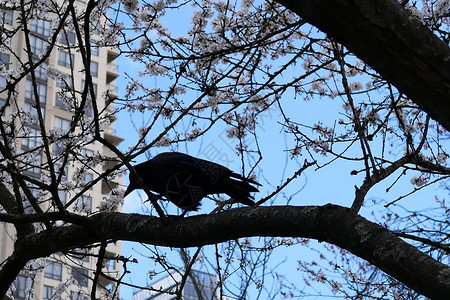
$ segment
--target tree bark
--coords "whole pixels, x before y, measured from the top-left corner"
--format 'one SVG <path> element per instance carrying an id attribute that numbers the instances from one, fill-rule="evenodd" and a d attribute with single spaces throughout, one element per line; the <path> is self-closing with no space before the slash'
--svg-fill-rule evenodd
<path id="1" fill-rule="evenodd" d="M 52 253 L 66 249 L 81 247 L 97 242 L 108 240 L 121 240 L 136 241 L 156 245 L 172 247 L 191 247 L 217 243 L 244 237 L 262 236 L 311 238 L 334 244 L 366 260 L 421 294 L 433 299 L 447 299 L 450 294 L 450 268 L 435 260 L 399 238 L 395 234 L 384 228 L 363 218 L 348 208 L 329 204 L 324 206 L 307 206 L 303 207 L 287 206 L 261 207 L 254 208 L 250 207 L 239 208 L 212 215 L 199 215 L 185 218 L 179 217 L 169 217 L 167 221 L 162 221 L 160 218 L 136 214 L 112 213 L 100 213 L 87 218 L 86 225 L 70 225 L 28 236 L 17 242 L 15 250 L 15 257 L 19 257 L 23 254 L 33 252 L 25 257 L 29 259 L 48 256 Z M 0 293 L 5 292 L 10 283 L 5 286 L 8 275 L 2 270 L 0 274 Z M 64 220 L 64 215 L 57 218 Z"/>
<path id="2" fill-rule="evenodd" d="M 344 45 L 361 59 L 382 75 L 384 79 L 394 84 L 398 89 L 416 103 L 434 119 L 450 132 L 450 56 L 450 48 L 400 5 L 397 1 L 389 0 L 276 0 L 281 4 L 290 9 L 304 19 Z"/>

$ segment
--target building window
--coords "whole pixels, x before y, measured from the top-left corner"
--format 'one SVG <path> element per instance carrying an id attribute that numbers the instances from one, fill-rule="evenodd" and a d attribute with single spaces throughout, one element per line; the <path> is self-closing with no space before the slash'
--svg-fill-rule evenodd
<path id="1" fill-rule="evenodd" d="M 48 300 L 52 298 L 54 290 L 54 287 L 50 286 L 44 285 L 43 292 L 43 300 Z"/>
<path id="2" fill-rule="evenodd" d="M 73 257 L 85 262 L 89 262 L 89 257 L 90 253 L 89 249 L 83 248 L 77 248 L 73 250 L 73 253 L 71 253 Z"/>
<path id="3" fill-rule="evenodd" d="M 93 181 L 93 177 L 94 177 L 92 173 L 85 173 L 85 183 L 88 184 Z M 89 189 L 92 189 L 92 185 L 91 188 Z"/>
<path id="4" fill-rule="evenodd" d="M 70 121 L 66 119 L 65 119 L 55 116 L 54 119 L 54 127 L 53 125 L 54 130 L 61 134 L 63 134 L 67 133 L 70 129 Z M 64 152 L 66 148 L 63 144 L 64 143 L 57 143 L 53 144 L 53 153 L 56 157 L 60 155 Z"/>
<path id="5" fill-rule="evenodd" d="M 67 173 L 68 175 L 68 168 L 66 165 L 62 171 L 61 169 L 61 165 L 59 164 L 55 164 L 54 167 L 57 176 L 61 176 L 61 181 L 63 182 L 68 180 Z"/>
<path id="6" fill-rule="evenodd" d="M 53 128 L 56 129 L 60 130 L 65 133 L 66 131 L 67 133 L 70 129 L 70 121 L 66 119 L 65 119 L 55 116 L 54 119 L 54 124 Z"/>
<path id="7" fill-rule="evenodd" d="M 65 150 L 65 147 L 63 145 L 59 144 L 53 144 L 53 155 L 55 156 L 59 156 L 63 154 Z"/>
<path id="8" fill-rule="evenodd" d="M 67 111 L 70 110 L 70 106 L 71 100 L 73 96 L 70 91 L 73 91 L 73 80 L 71 76 L 69 75 L 64 75 L 56 81 L 57 88 L 58 87 L 62 89 L 56 93 L 55 102 L 55 106 Z"/>
<path id="9" fill-rule="evenodd" d="M 36 20 L 32 20 L 30 26 L 30 31 L 37 34 L 47 37 L 50 36 L 50 22 L 44 20 L 38 19 L 34 19 Z"/>
<path id="10" fill-rule="evenodd" d="M 48 43 L 48 42 L 38 37 L 34 36 L 30 36 L 30 38 L 31 52 L 35 55 L 39 55 L 43 50 L 43 49 L 47 47 Z"/>
<path id="11" fill-rule="evenodd" d="M 44 274 L 45 277 L 61 281 L 62 277 L 62 265 L 60 262 L 52 261 L 47 261 L 46 264 Z"/>
<path id="12" fill-rule="evenodd" d="M 13 21 L 13 11 L 9 9 L 6 9 L 0 8 L 0 24 L 4 25 L 9 24 L 7 25 L 12 25 Z"/>
<path id="13" fill-rule="evenodd" d="M 62 92 L 58 92 L 56 93 L 55 102 L 55 106 L 67 111 L 70 110 L 70 106 L 68 102 L 70 99 L 67 94 L 67 93 Z"/>
<path id="14" fill-rule="evenodd" d="M 189 282 L 186 282 L 183 292 L 183 296 L 186 298 L 190 299 L 196 297 L 198 297 L 197 294 L 195 287 L 194 287 L 193 283 Z"/>
<path id="15" fill-rule="evenodd" d="M 4 76 L 0 76 L 0 90 L 5 88 L 6 86 L 6 78 Z"/>
<path id="16" fill-rule="evenodd" d="M 43 81 L 46 81 L 47 79 L 47 71 L 48 63 L 46 62 L 44 62 L 38 66 L 34 71 L 36 79 Z"/>
<path id="17" fill-rule="evenodd" d="M 43 143 L 40 130 L 35 128 L 27 127 L 25 127 L 26 134 L 24 136 L 21 140 L 21 142 L 22 148 L 31 149 L 35 148 L 40 147 Z"/>
<path id="18" fill-rule="evenodd" d="M 69 67 L 73 66 L 74 62 L 74 54 L 73 54 L 60 50 L 58 54 L 58 64 L 65 67 Z"/>
<path id="19" fill-rule="evenodd" d="M 85 105 L 84 110 L 85 115 L 91 117 L 94 115 L 93 105 L 92 101 L 89 96 L 88 98 Z M 91 136 L 90 138 L 92 138 Z"/>
<path id="20" fill-rule="evenodd" d="M 47 89 L 47 85 L 42 83 L 38 83 L 36 82 L 39 100 L 41 103 L 45 103 L 46 99 Z M 31 80 L 27 80 L 26 84 L 25 97 L 27 100 L 31 100 L 32 102 L 36 101 L 34 92 L 32 82 Z"/>
<path id="21" fill-rule="evenodd" d="M 75 34 L 74 32 L 70 32 L 66 31 L 62 33 L 61 32 L 60 38 L 60 42 L 65 45 L 74 45 L 75 43 Z"/>
<path id="22" fill-rule="evenodd" d="M 88 285 L 88 270 L 81 268 L 76 267 L 72 267 L 72 275 L 79 285 L 83 287 L 87 287 Z"/>
<path id="23" fill-rule="evenodd" d="M 93 77 L 97 77 L 98 75 L 98 63 L 96 62 L 92 62 L 92 60 L 90 64 L 90 68 L 91 76 Z"/>
<path id="24" fill-rule="evenodd" d="M 30 173 L 29 175 L 38 176 L 40 175 L 42 162 L 42 155 L 40 151 L 34 151 L 27 156 L 23 158 L 21 162 L 20 161 L 20 166 L 22 171 Z"/>
<path id="25" fill-rule="evenodd" d="M 92 204 L 92 198 L 88 196 L 82 195 L 80 198 L 79 197 L 75 203 L 75 211 L 84 212 L 91 212 Z"/>
<path id="26" fill-rule="evenodd" d="M 72 291 L 70 295 L 70 300 L 83 300 L 85 299 L 84 295 L 80 292 L 74 292 Z"/>
<path id="27" fill-rule="evenodd" d="M 201 272 L 195 272 L 194 270 L 193 274 L 197 284 L 202 294 L 202 298 L 209 299 L 214 299 L 214 285 L 215 279 L 214 275 Z M 198 299 L 199 297 L 195 288 L 194 284 L 190 278 L 186 282 L 183 292 L 184 299 L 189 300 Z"/>
<path id="28" fill-rule="evenodd" d="M 114 270 L 115 268 L 115 260 L 113 259 L 107 259 L 106 261 L 106 265 L 105 263 L 107 270 Z"/>
<path id="29" fill-rule="evenodd" d="M 40 188 L 37 186 L 33 184 L 32 184 L 28 187 L 30 187 L 30 190 L 32 194 L 35 198 L 38 198 L 40 194 L 41 188 Z M 32 207 L 30 203 L 28 201 L 28 206 L 31 210 L 32 208 Z M 24 207 L 25 209 L 25 204 Z"/>
<path id="30" fill-rule="evenodd" d="M 97 94 L 97 84 L 93 83 L 92 82 L 92 86 L 94 91 L 95 98 Z M 85 87 L 85 80 L 82 80 L 81 89 L 82 91 Z M 88 93 L 88 97 L 90 97 L 90 93 Z"/>
<path id="31" fill-rule="evenodd" d="M 96 42 L 94 41 L 92 41 L 91 44 L 91 55 L 96 56 L 100 55 L 99 54 L 99 48 Z"/>
<path id="32" fill-rule="evenodd" d="M 67 74 L 65 74 L 63 75 L 57 79 L 56 83 L 57 87 L 59 87 L 68 90 L 72 90 L 73 88 L 73 81 L 71 76 Z"/>
<path id="33" fill-rule="evenodd" d="M 29 124 L 34 124 L 34 125 L 38 124 L 39 120 L 39 117 L 37 112 L 37 108 L 32 104 L 28 102 L 25 102 L 24 105 L 24 111 L 28 116 L 26 117 L 29 117 L 25 119 L 25 122 Z M 40 107 L 42 117 L 45 121 L 45 109 L 42 107 Z"/>
<path id="34" fill-rule="evenodd" d="M 2 115 L 4 115 L 4 110 L 6 109 L 5 104 L 6 106 L 6 100 L 0 98 L 0 115 L 4 116 Z"/>
<path id="35" fill-rule="evenodd" d="M 92 87 L 94 90 L 94 96 L 97 97 L 97 85 L 96 83 L 92 83 Z M 81 82 L 81 90 L 85 89 L 84 88 L 85 82 L 83 79 Z M 92 94 L 88 93 L 88 97 L 91 97 L 91 95 Z"/>
<path id="36" fill-rule="evenodd" d="M 5 53 L 0 53 L 0 63 L 5 65 L 3 67 L 7 70 L 9 69 L 10 55 Z"/>
<path id="37" fill-rule="evenodd" d="M 0 54 L 0 69 L 8 70 L 9 68 L 10 56 L 9 54 L 1 53 Z M 6 87 L 6 79 L 4 76 L 0 76 L 0 89 L 2 89 Z"/>
<path id="38" fill-rule="evenodd" d="M 24 200 L 23 203 L 24 212 L 28 214 L 36 213 L 35 212 L 35 211 L 33 207 L 29 201 L 30 200 Z M 36 193 L 34 192 L 38 190 L 34 189 L 32 190 L 33 196 L 37 197 L 35 195 Z"/>
<path id="39" fill-rule="evenodd" d="M 92 117 L 94 114 L 92 99 L 91 95 L 91 91 L 89 89 L 87 96 L 87 100 L 85 104 L 84 111 L 85 115 Z M 92 85 L 94 93 L 94 97 L 96 97 L 97 93 L 97 84 L 93 83 L 92 84 Z M 85 86 L 85 81 L 83 80 L 82 79 L 81 90 L 84 90 Z"/>
<path id="40" fill-rule="evenodd" d="M 16 299 L 28 299 L 32 292 L 31 287 L 32 287 L 32 283 L 31 279 L 25 276 L 19 275 L 16 279 L 14 283 L 15 288 L 14 295 Z"/>
<path id="41" fill-rule="evenodd" d="M 60 200 L 63 205 L 65 205 L 67 202 L 67 195 L 66 191 L 62 190 L 58 190 L 58 195 Z"/>

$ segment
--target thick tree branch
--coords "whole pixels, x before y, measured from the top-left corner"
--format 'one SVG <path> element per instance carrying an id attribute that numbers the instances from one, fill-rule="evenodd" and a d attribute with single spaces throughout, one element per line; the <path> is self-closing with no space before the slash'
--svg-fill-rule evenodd
<path id="1" fill-rule="evenodd" d="M 363 204 L 366 196 L 370 189 L 378 183 L 385 179 L 407 163 L 413 160 L 412 155 L 407 155 L 403 157 L 392 163 L 387 167 L 382 169 L 365 179 L 361 187 L 359 188 L 356 187 L 355 198 L 353 202 L 351 207 L 355 212 L 359 212 L 359 211 Z"/>
<path id="2" fill-rule="evenodd" d="M 450 118 L 448 114 L 450 110 L 450 48 L 401 6 L 396 0 L 276 0 L 281 4 L 285 6 L 338 41 L 343 44 L 415 102 L 450 132 Z"/>
<path id="3" fill-rule="evenodd" d="M 170 217 L 168 222 L 163 223 L 160 218 L 135 214 L 111 213 L 100 213 L 89 217 L 89 226 L 71 225 L 29 236 L 17 242 L 13 257 L 17 258 L 25 256 L 27 260 L 48 255 L 61 250 L 85 246 L 96 242 L 108 240 L 121 240 L 136 241 L 156 245 L 174 247 L 192 247 L 218 243 L 243 237 L 260 236 L 299 237 L 311 238 L 337 245 L 368 261 L 411 288 L 433 299 L 443 299 L 450 294 L 450 268 L 428 256 L 399 238 L 392 232 L 363 218 L 350 209 L 330 204 L 323 206 L 296 207 L 292 206 L 260 207 L 255 208 L 249 207 L 235 209 L 212 215 L 200 215 L 186 218 Z M 5 291 L 4 283 L 8 276 L 3 269 L 0 273 L 0 293 Z"/>
<path id="4" fill-rule="evenodd" d="M 7 214 L 4 215 L 13 214 L 14 214 L 18 215 L 20 212 L 20 208 L 19 210 L 18 205 L 14 197 L 8 189 L 4 184 L 5 183 L 0 182 L 0 195 L 2 195 L 0 198 L 0 207 L 5 210 Z M 30 224 L 16 224 L 17 237 L 25 236 L 28 234 L 33 232 L 34 230 L 33 226 Z"/>

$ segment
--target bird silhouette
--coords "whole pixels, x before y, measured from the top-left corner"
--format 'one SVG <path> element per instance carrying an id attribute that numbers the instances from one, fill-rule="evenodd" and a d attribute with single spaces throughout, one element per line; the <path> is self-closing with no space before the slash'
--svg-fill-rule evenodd
<path id="1" fill-rule="evenodd" d="M 249 206 L 254 204 L 254 197 L 249 194 L 252 192 L 260 192 L 257 188 L 250 184 L 261 186 L 257 182 L 242 176 L 219 164 L 182 153 L 176 152 L 166 152 L 157 155 L 152 159 L 134 166 L 136 172 L 148 189 L 159 194 L 180 208 L 187 211 L 195 211 L 199 208 L 201 199 L 210 194 L 226 194 L 238 202 Z M 130 172 L 129 179 L 129 185 L 124 194 L 124 198 L 135 189 L 142 189 L 137 180 L 134 174 Z"/>

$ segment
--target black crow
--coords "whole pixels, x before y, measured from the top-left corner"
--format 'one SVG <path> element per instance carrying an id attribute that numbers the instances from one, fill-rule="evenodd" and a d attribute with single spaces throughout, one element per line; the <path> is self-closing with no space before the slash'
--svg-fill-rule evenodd
<path id="1" fill-rule="evenodd" d="M 224 193 L 242 204 L 250 205 L 254 205 L 254 197 L 249 194 L 252 192 L 259 192 L 259 189 L 249 184 L 260 185 L 260 184 L 250 179 L 244 177 L 219 164 L 177 152 L 166 152 L 157 155 L 152 159 L 134 166 L 136 172 L 149 190 L 153 191 L 166 198 L 180 208 L 189 211 L 194 211 L 199 208 L 201 199 L 210 194 L 217 194 Z M 124 195 L 124 197 L 134 190 L 143 188 L 138 183 L 134 175 L 130 172 L 129 179 L 130 183 Z"/>

